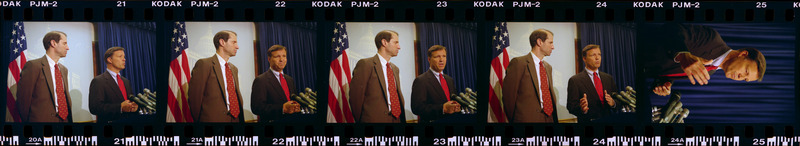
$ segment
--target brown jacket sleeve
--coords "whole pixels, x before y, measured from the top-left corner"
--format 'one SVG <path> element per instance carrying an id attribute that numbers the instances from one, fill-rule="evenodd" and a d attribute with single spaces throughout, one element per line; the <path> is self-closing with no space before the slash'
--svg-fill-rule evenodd
<path id="1" fill-rule="evenodd" d="M 212 72 L 209 63 L 202 59 L 196 62 L 191 72 L 192 76 L 189 82 L 188 101 L 190 109 L 192 115 L 195 120 L 199 118 L 203 98 L 207 80 L 210 72 Z"/>
<path id="2" fill-rule="evenodd" d="M 20 79 L 17 83 L 17 106 L 21 117 L 23 122 L 28 120 L 30 109 L 32 96 L 36 82 L 40 79 L 38 79 L 41 75 L 42 65 L 38 62 L 28 62 L 23 68 L 20 73 Z"/>
<path id="3" fill-rule="evenodd" d="M 519 87 L 524 70 L 525 72 L 525 68 L 524 59 L 514 58 L 509 63 L 509 65 L 506 71 L 506 75 L 503 81 L 502 97 L 504 110 L 507 117 L 508 121 L 514 121 L 514 115 L 516 103 Z"/>
<path id="4" fill-rule="evenodd" d="M 366 89 L 366 85 L 372 71 L 373 66 L 369 63 L 367 59 L 363 59 L 358 61 L 353 71 L 353 77 L 349 83 L 350 87 L 349 93 L 350 97 L 349 101 L 351 110 L 355 121 L 357 122 L 361 120 L 361 112 L 363 109 L 363 105 Z"/>

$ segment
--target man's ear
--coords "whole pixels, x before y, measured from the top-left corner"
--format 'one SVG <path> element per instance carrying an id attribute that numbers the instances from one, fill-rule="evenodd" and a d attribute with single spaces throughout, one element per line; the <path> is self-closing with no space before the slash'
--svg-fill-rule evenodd
<path id="1" fill-rule="evenodd" d="M 109 63 L 112 62 L 111 57 L 110 57 L 106 58 L 106 60 L 107 62 L 105 63 Z"/>
<path id="2" fill-rule="evenodd" d="M 381 39 L 382 45 L 383 46 L 387 46 L 389 44 L 388 40 L 384 39 Z"/>
<path id="3" fill-rule="evenodd" d="M 55 46 L 57 43 L 57 41 L 55 40 L 50 40 L 50 46 L 48 47 L 51 47 L 55 48 Z"/>
<path id="4" fill-rule="evenodd" d="M 224 46 L 224 43 L 226 43 L 225 40 L 220 38 L 218 41 L 219 41 L 220 46 Z"/>
<path id="5" fill-rule="evenodd" d="M 742 50 L 739 54 L 738 56 L 741 57 L 745 57 L 749 55 L 749 52 L 746 50 Z"/>
<path id="6" fill-rule="evenodd" d="M 540 39 L 537 39 L 537 44 L 535 45 L 540 46 L 542 46 L 540 45 L 544 43 L 544 40 Z"/>

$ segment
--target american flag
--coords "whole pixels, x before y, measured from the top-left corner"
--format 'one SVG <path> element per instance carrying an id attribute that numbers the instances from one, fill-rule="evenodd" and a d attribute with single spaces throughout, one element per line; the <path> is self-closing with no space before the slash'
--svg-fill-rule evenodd
<path id="1" fill-rule="evenodd" d="M 330 123 L 353 123 L 354 121 L 352 114 L 350 110 L 349 101 L 347 97 L 349 89 L 349 82 L 351 79 L 351 72 L 347 52 L 349 47 L 348 38 L 346 30 L 346 26 L 344 22 L 336 22 L 335 27 L 333 31 L 331 56 L 332 60 L 330 65 L 329 82 L 327 122 Z"/>
<path id="2" fill-rule="evenodd" d="M 185 50 L 188 49 L 188 44 L 185 26 L 185 22 L 174 22 L 173 34 L 171 40 L 171 58 L 169 74 L 169 91 L 168 99 L 167 122 L 193 122 L 193 119 L 190 113 L 187 100 L 188 90 L 188 82 L 191 74 L 187 57 Z"/>
<path id="3" fill-rule="evenodd" d="M 503 110 L 502 95 L 502 83 L 505 76 L 509 61 L 509 57 L 506 48 L 509 47 L 509 39 L 507 27 L 506 22 L 499 22 L 495 24 L 494 33 L 492 37 L 492 56 L 494 56 L 491 63 L 490 76 L 490 90 L 488 119 L 488 123 L 503 123 L 507 122 L 505 114 Z"/>
<path id="4" fill-rule="evenodd" d="M 19 81 L 21 69 L 22 69 L 26 62 L 26 58 L 25 56 L 27 48 L 26 43 L 26 37 L 24 31 L 24 26 L 22 22 L 14 22 L 13 27 L 11 31 L 11 37 L 9 45 L 10 51 L 9 56 L 10 62 L 8 66 L 7 95 L 6 102 L 7 106 L 6 121 L 9 122 L 21 122 L 21 119 L 18 110 L 16 106 L 16 88 L 17 81 Z"/>

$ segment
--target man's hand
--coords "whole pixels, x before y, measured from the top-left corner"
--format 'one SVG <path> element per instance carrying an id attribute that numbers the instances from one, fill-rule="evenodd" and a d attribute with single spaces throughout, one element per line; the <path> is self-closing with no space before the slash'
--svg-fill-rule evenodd
<path id="1" fill-rule="evenodd" d="M 456 112 L 460 111 L 460 104 L 457 102 L 452 100 L 443 104 L 443 112 L 447 114 L 452 114 Z"/>
<path id="2" fill-rule="evenodd" d="M 605 97 L 604 95 L 604 97 L 609 106 L 613 107 L 615 106 L 615 102 L 612 98 L 610 94 L 607 93 L 607 90 L 604 90 Z"/>
<path id="3" fill-rule="evenodd" d="M 121 108 L 122 112 L 133 112 L 137 111 L 138 107 L 138 105 L 130 100 L 126 100 L 121 103 Z"/>
<path id="4" fill-rule="evenodd" d="M 588 113 L 589 108 L 588 106 L 588 102 L 586 96 L 587 96 L 584 92 L 583 96 L 584 97 L 580 99 L 580 102 L 581 108 L 584 114 L 587 113 Z"/>
<path id="5" fill-rule="evenodd" d="M 283 113 L 288 114 L 292 114 L 298 112 L 300 112 L 300 104 L 295 101 L 289 101 L 283 104 Z"/>
<path id="6" fill-rule="evenodd" d="M 662 96 L 666 96 L 670 95 L 671 91 L 671 87 L 672 83 L 670 82 L 665 82 L 664 84 L 657 86 L 653 89 L 653 92 L 658 95 Z"/>
<path id="7" fill-rule="evenodd" d="M 674 59 L 681 64 L 682 69 L 692 84 L 698 84 L 703 85 L 707 84 L 710 77 L 706 68 L 705 69 L 705 64 L 710 63 L 712 60 L 708 60 L 689 54 L 691 53 L 681 53 Z"/>

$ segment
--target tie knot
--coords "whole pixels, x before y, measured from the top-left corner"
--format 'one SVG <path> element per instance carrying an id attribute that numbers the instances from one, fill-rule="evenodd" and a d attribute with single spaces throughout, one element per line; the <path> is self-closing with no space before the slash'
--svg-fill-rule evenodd
<path id="1" fill-rule="evenodd" d="M 225 66 L 228 67 L 229 65 L 229 63 L 225 63 Z"/>
<path id="2" fill-rule="evenodd" d="M 389 67 L 391 67 L 389 62 L 388 64 L 387 62 L 386 66 Z"/>
<path id="3" fill-rule="evenodd" d="M 283 78 L 283 74 L 281 73 L 279 73 L 279 75 L 282 79 Z"/>
<path id="4" fill-rule="evenodd" d="M 593 75 L 598 76 L 598 73 L 596 72 L 593 73 L 595 74 Z"/>
<path id="5" fill-rule="evenodd" d="M 118 73 L 116 76 L 119 80 L 120 76 Z"/>

